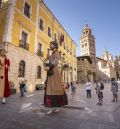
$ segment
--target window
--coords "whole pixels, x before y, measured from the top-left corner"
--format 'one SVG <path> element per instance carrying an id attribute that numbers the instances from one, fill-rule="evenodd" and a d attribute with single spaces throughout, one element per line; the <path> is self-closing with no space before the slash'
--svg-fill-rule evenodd
<path id="1" fill-rule="evenodd" d="M 67 47 L 67 52 L 69 52 L 69 47 Z"/>
<path id="2" fill-rule="evenodd" d="M 88 34 L 88 31 L 86 31 L 86 34 Z"/>
<path id="3" fill-rule="evenodd" d="M 66 43 L 64 41 L 64 49 L 66 49 Z"/>
<path id="4" fill-rule="evenodd" d="M 54 41 L 57 41 L 57 35 L 58 34 L 54 33 Z"/>
<path id="5" fill-rule="evenodd" d="M 24 77 L 25 75 L 25 61 L 21 60 L 23 61 L 20 61 L 19 66 L 19 75 L 17 76 L 21 77 Z"/>
<path id="6" fill-rule="evenodd" d="M 104 63 L 103 62 L 103 66 L 106 66 L 108 64 Z"/>
<path id="7" fill-rule="evenodd" d="M 85 45 L 82 45 L 82 49 L 84 46 Z"/>
<path id="8" fill-rule="evenodd" d="M 85 43 L 85 46 L 87 46 L 87 43 Z"/>
<path id="9" fill-rule="evenodd" d="M 51 29 L 52 28 L 48 27 L 48 36 L 51 37 Z"/>
<path id="10" fill-rule="evenodd" d="M 37 79 L 41 79 L 41 66 L 38 66 L 37 69 Z"/>
<path id="11" fill-rule="evenodd" d="M 47 55 L 49 58 L 50 54 L 50 49 L 48 47 L 47 51 Z"/>
<path id="12" fill-rule="evenodd" d="M 28 33 L 27 33 L 23 31 L 22 31 L 21 35 L 21 39 L 19 45 L 20 47 L 25 49 L 28 50 L 29 50 L 28 37 Z"/>
<path id="13" fill-rule="evenodd" d="M 68 52 L 68 46 L 66 44 L 66 49 Z"/>
<path id="14" fill-rule="evenodd" d="M 39 27 L 41 31 L 42 30 L 43 32 L 44 28 L 44 23 L 42 19 L 40 19 Z"/>
<path id="15" fill-rule="evenodd" d="M 22 31 L 21 40 L 26 43 L 27 43 L 27 39 L 28 35 L 26 32 Z"/>
<path id="16" fill-rule="evenodd" d="M 37 54 L 38 56 L 43 57 L 42 46 L 42 44 L 40 43 L 38 43 L 38 47 Z"/>
<path id="17" fill-rule="evenodd" d="M 31 9 L 30 5 L 26 2 L 25 3 L 24 9 L 24 13 L 29 19 L 30 17 L 30 9 Z"/>
<path id="18" fill-rule="evenodd" d="M 38 50 L 41 51 L 42 51 L 42 44 L 40 43 L 38 43 Z"/>

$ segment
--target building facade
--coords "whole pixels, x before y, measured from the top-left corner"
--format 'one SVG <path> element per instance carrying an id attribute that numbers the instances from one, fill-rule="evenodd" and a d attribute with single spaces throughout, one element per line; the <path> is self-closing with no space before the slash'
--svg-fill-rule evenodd
<path id="1" fill-rule="evenodd" d="M 105 82 L 110 82 L 111 78 L 114 78 L 112 77 L 116 78 L 116 71 L 114 67 L 108 63 L 108 61 L 101 58 L 98 58 L 97 56 L 97 61 L 98 69 L 97 74 L 98 72 L 98 80 L 101 80 Z"/>
<path id="2" fill-rule="evenodd" d="M 98 58 L 97 56 L 97 60 L 98 64 L 97 62 L 98 66 L 99 70 L 98 70 L 100 74 L 99 75 L 100 78 L 106 82 L 110 82 L 111 78 L 116 78 L 116 76 L 115 63 L 112 55 L 113 54 L 109 53 L 106 49 L 105 51 L 101 57 L 102 58 Z M 104 77 L 105 74 L 106 77 Z M 101 74 L 102 72 L 102 76 Z"/>
<path id="3" fill-rule="evenodd" d="M 61 73 L 63 77 L 63 81 L 68 82 L 73 81 L 71 80 L 76 81 L 77 77 L 77 70 L 76 49 L 76 45 L 75 43 L 68 34 L 63 27 L 48 8 L 44 2 L 39 0 L 1 0 L 0 3 L 0 49 L 4 48 L 7 52 L 7 55 L 11 62 L 11 64 L 9 76 L 9 80 L 15 83 L 15 87 L 18 91 L 19 87 L 19 81 L 25 79 L 27 80 L 27 85 L 28 91 L 32 91 L 34 90 L 36 85 L 44 83 L 44 82 L 46 78 L 46 72 L 44 69 L 43 62 L 44 64 L 44 59 L 50 54 L 50 50 L 49 45 L 51 41 L 56 40 L 59 44 L 59 50 L 61 57 L 60 61 L 60 65 Z"/>

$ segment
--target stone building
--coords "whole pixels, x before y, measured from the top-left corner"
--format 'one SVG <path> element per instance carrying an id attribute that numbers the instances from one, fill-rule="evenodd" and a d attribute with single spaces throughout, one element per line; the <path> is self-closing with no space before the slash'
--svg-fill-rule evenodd
<path id="1" fill-rule="evenodd" d="M 116 74 L 115 65 L 112 54 L 105 50 L 105 51 L 101 57 L 102 58 L 98 58 L 97 56 L 97 60 L 98 70 L 99 74 L 98 74 L 100 78 L 101 79 L 106 82 L 108 81 L 109 82 L 111 78 L 114 78 L 112 77 L 116 78 Z"/>
<path id="2" fill-rule="evenodd" d="M 94 74 L 92 72 L 92 66 L 91 68 L 92 61 L 90 57 L 91 56 L 80 56 L 82 57 L 77 57 L 77 62 L 78 60 L 77 66 L 77 70 L 78 74 L 77 72 L 78 78 L 78 82 L 83 83 L 85 83 L 89 78 L 89 80 L 93 80 L 93 76 L 90 74 Z"/>
<path id="3" fill-rule="evenodd" d="M 120 80 L 120 56 L 115 56 L 115 62 L 114 60 L 116 73 L 117 80 Z"/>

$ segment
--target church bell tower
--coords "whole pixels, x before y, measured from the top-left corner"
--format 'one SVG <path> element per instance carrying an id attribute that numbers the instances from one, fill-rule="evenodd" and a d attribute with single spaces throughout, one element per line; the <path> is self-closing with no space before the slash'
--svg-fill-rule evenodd
<path id="1" fill-rule="evenodd" d="M 92 35 L 92 31 L 89 27 L 88 24 L 85 24 L 85 26 L 82 31 L 82 35 L 80 39 L 81 52 L 81 56 L 90 56 L 91 59 L 94 64 L 96 61 L 95 62 L 96 58 L 96 51 L 95 42 L 95 38 L 93 34 Z"/>

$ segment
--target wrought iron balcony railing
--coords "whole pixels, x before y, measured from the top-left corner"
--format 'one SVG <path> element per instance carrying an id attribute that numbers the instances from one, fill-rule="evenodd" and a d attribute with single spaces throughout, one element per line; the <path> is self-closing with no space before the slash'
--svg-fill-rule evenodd
<path id="1" fill-rule="evenodd" d="M 29 50 L 29 44 L 24 41 L 20 40 L 19 44 L 19 48 L 20 47 L 24 49 Z"/>

